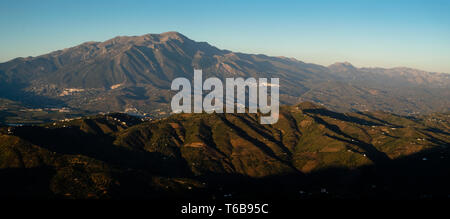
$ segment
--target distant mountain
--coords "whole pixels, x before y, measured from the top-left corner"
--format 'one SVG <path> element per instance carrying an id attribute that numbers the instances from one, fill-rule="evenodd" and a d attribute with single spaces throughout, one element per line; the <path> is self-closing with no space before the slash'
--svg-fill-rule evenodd
<path id="1" fill-rule="evenodd" d="M 128 112 L 157 115 L 169 111 L 168 104 L 173 93 L 169 92 L 171 81 L 180 76 L 192 78 L 194 67 L 203 69 L 204 77 L 216 76 L 220 78 L 233 77 L 280 77 L 280 97 L 283 104 L 295 104 L 302 101 L 311 101 L 341 112 L 348 111 L 381 110 L 402 114 L 406 114 L 449 111 L 450 105 L 450 78 L 448 74 L 431 73 L 405 68 L 384 69 L 378 68 L 357 68 L 348 63 L 338 63 L 328 67 L 305 63 L 291 58 L 246 54 L 219 49 L 204 42 L 196 42 L 177 32 L 128 37 L 118 37 L 102 42 L 90 42 L 36 57 L 19 58 L 0 64 L 0 101 L 15 101 L 21 110 L 50 107 L 55 108 L 65 107 L 73 111 L 108 112 Z M 15 114 L 17 110 L 5 112 Z"/>
<path id="2" fill-rule="evenodd" d="M 386 84 L 394 86 L 402 86 L 421 85 L 429 87 L 442 88 L 450 89 L 450 74 L 427 72 L 415 69 L 400 67 L 388 69 L 380 68 L 356 68 L 351 63 L 346 62 L 342 63 L 336 63 L 329 66 L 330 71 L 338 75 L 341 79 L 349 81 L 365 81 L 373 83 Z"/>
<path id="3" fill-rule="evenodd" d="M 0 198 L 142 198 L 157 199 L 173 197 L 190 197 L 211 199 L 244 198 L 288 198 L 294 200 L 309 198 L 398 198 L 417 199 L 427 197 L 446 198 L 449 193 L 449 171 L 450 115 L 442 114 L 414 117 L 407 117 L 381 112 L 338 113 L 312 103 L 307 102 L 294 106 L 281 107 L 279 122 L 273 125 L 260 125 L 257 114 L 180 114 L 153 121 L 146 121 L 124 114 L 99 115 L 33 126 L 0 127 Z"/>

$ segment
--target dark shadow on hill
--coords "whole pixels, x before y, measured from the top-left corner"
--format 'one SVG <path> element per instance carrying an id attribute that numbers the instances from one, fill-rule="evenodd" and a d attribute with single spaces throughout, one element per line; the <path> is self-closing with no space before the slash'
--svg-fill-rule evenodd
<path id="1" fill-rule="evenodd" d="M 122 95 L 125 99 L 126 98 L 134 100 L 146 100 L 150 98 L 147 96 L 146 91 L 144 87 L 128 87 L 121 90 L 125 93 Z"/>
<path id="2" fill-rule="evenodd" d="M 93 134 L 84 132 L 76 128 L 70 127 L 64 128 L 48 129 L 41 127 L 33 127 L 26 126 L 17 128 L 14 134 L 34 144 L 47 149 L 51 151 L 63 154 L 81 154 L 117 166 L 124 168 L 129 168 L 144 169 L 154 174 L 170 176 L 190 175 L 187 165 L 182 161 L 154 152 L 149 152 L 142 150 L 133 150 L 113 145 L 113 137 L 106 135 Z"/>
<path id="3" fill-rule="evenodd" d="M 220 116 L 220 117 L 225 124 L 237 132 L 235 133 L 260 148 L 264 153 L 280 162 L 289 166 L 292 167 L 292 165 L 283 160 L 278 157 L 272 149 L 267 146 L 262 142 L 255 138 L 254 138 L 247 134 L 247 132 L 243 130 L 242 129 L 231 122 L 224 116 Z M 289 150 L 282 145 L 281 146 L 285 151 Z"/>
<path id="4" fill-rule="evenodd" d="M 444 131 L 436 128 L 428 128 L 424 130 L 432 132 L 434 132 L 447 135 L 450 136 L 450 133 Z"/>
<path id="5" fill-rule="evenodd" d="M 385 164 L 365 166 L 356 169 L 338 168 L 329 168 L 316 171 L 306 175 L 295 174 L 272 176 L 258 179 L 235 175 L 218 175 L 208 178 L 211 187 L 210 194 L 218 199 L 233 200 L 275 200 L 286 201 L 318 199 L 384 199 L 450 199 L 450 154 L 448 149 L 442 150 L 433 149 L 395 160 Z"/>
<path id="6" fill-rule="evenodd" d="M 355 112 L 363 116 L 368 117 L 368 118 L 379 122 L 380 124 L 381 122 L 380 126 L 381 125 L 385 124 L 384 125 L 394 126 L 393 124 L 389 123 L 389 122 L 375 117 L 367 113 L 366 113 L 359 111 L 357 112 Z"/>
<path id="7" fill-rule="evenodd" d="M 243 116 L 239 114 L 234 115 L 242 122 L 244 123 L 251 128 L 257 133 L 266 139 L 276 144 L 282 149 L 284 153 L 288 154 L 290 156 L 292 155 L 290 150 L 284 145 L 282 141 L 277 140 L 271 135 L 266 132 L 271 132 L 263 126 L 259 126 L 252 123 L 248 121 L 248 118 L 246 118 Z M 255 119 L 258 120 L 258 119 L 259 118 Z M 259 121 L 254 121 L 257 122 Z"/>
<path id="8" fill-rule="evenodd" d="M 321 199 L 450 199 L 450 150 L 447 144 L 394 160 L 376 162 L 372 165 L 351 169 L 337 167 L 323 168 L 307 174 L 299 172 L 282 175 L 276 175 L 260 178 L 255 178 L 233 173 L 210 173 L 199 176 L 194 176 L 187 170 L 185 164 L 175 160 L 164 160 L 161 154 L 123 148 L 112 144 L 112 138 L 107 135 L 91 134 L 81 131 L 76 128 L 64 128 L 46 129 L 42 127 L 17 127 L 14 134 L 39 146 L 61 154 L 82 154 L 112 164 L 118 171 L 112 176 L 120 182 L 120 186 L 114 187 L 109 197 L 113 199 L 125 199 L 178 200 L 182 199 L 191 200 L 279 200 L 283 201 Z M 11 198 L 23 199 L 28 198 L 57 198 L 49 190 L 49 182 L 56 172 L 51 168 L 42 167 L 29 169 L 21 168 L 0 169 L 0 198 L 4 199 Z M 204 188 L 192 188 L 192 190 L 167 190 L 155 189 L 153 182 L 154 176 L 180 177 L 193 179 L 204 183 Z M 378 155 L 369 155 L 373 158 Z"/>
<path id="9" fill-rule="evenodd" d="M 354 123 L 361 125 L 376 126 L 382 125 L 382 124 L 369 121 L 355 117 L 344 114 L 331 111 L 324 108 L 319 108 L 315 109 L 304 109 L 303 112 L 306 113 L 316 114 L 329 117 L 335 119 L 347 122 Z"/>
<path id="10" fill-rule="evenodd" d="M 390 159 L 386 154 L 382 152 L 377 150 L 373 145 L 362 142 L 358 140 L 352 141 L 348 140 L 336 136 L 332 136 L 327 134 L 325 135 L 336 140 L 346 142 L 347 144 L 354 145 L 364 150 L 367 153 L 364 153 L 369 159 L 375 163 L 379 164 L 380 163 L 385 163 L 390 161 Z"/>
<path id="11" fill-rule="evenodd" d="M 3 83 L 5 84 L 0 84 L 0 98 L 4 98 L 19 102 L 25 106 L 32 108 L 55 107 L 67 107 L 67 104 L 63 101 L 53 98 L 40 95 L 36 95 L 35 93 L 24 90 L 30 85 L 22 83 L 18 84 L 7 84 Z"/>
<path id="12" fill-rule="evenodd" d="M 359 140 L 360 139 L 356 139 L 341 131 L 339 127 L 335 125 L 325 122 L 322 118 L 315 116 L 313 116 L 314 120 L 320 124 L 324 125 L 326 128 L 332 131 L 341 136 L 345 137 L 346 139 L 336 136 L 334 136 L 327 134 L 326 135 L 331 138 L 348 143 L 349 144 L 354 145 L 362 149 L 367 152 L 366 156 L 375 163 L 377 164 L 389 162 L 390 158 L 384 153 L 378 150 L 372 145 Z M 348 139 L 352 139 L 350 140 L 346 140 Z"/>
<path id="13" fill-rule="evenodd" d="M 131 171 L 123 171 L 115 177 L 121 184 L 112 191 L 109 198 L 119 199 L 182 200 L 222 200 L 231 201 L 242 200 L 275 201 L 316 200 L 369 199 L 450 199 L 450 151 L 448 147 L 444 148 L 437 147 L 432 149 L 394 160 L 387 163 L 377 164 L 351 169 L 335 167 L 318 170 L 308 174 L 295 173 L 258 178 L 254 178 L 237 174 L 209 174 L 190 178 L 204 182 L 205 188 L 194 188 L 190 190 L 177 190 L 167 191 L 154 189 L 150 183 L 155 175 L 151 170 L 142 169 Z M 49 190 L 49 182 L 54 173 L 52 168 L 44 168 L 16 169 L 0 169 L 0 199 L 57 198 Z M 126 162 L 119 166 L 119 168 L 126 169 Z M 123 159 L 128 159 L 128 155 L 124 154 Z M 169 168 L 164 171 L 171 171 Z"/>

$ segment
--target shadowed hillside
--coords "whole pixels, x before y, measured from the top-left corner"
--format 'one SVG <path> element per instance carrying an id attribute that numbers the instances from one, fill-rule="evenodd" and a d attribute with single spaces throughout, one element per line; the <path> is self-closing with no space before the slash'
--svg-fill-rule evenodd
<path id="1" fill-rule="evenodd" d="M 335 198 L 446 198 L 450 191 L 446 186 L 449 182 L 449 150 L 450 134 L 448 113 L 416 117 L 407 117 L 381 112 L 338 113 L 308 102 L 293 106 L 285 106 L 280 109 L 280 119 L 275 125 L 260 125 L 258 114 L 179 114 L 155 121 L 146 121 L 123 114 L 111 114 L 86 117 L 41 125 L 1 128 L 0 143 L 0 172 L 1 178 L 0 191 L 1 197 L 26 198 L 125 198 L 189 197 L 222 198 L 226 197 L 243 198 L 262 197 L 272 199 L 287 197 L 294 199 Z"/>

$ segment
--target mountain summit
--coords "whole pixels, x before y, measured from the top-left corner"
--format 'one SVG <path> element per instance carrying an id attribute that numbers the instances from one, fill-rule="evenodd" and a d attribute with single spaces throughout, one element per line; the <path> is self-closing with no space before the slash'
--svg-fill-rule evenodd
<path id="1" fill-rule="evenodd" d="M 336 71 L 352 71 L 356 69 L 350 62 L 337 62 L 333 64 L 328 66 L 329 69 Z"/>

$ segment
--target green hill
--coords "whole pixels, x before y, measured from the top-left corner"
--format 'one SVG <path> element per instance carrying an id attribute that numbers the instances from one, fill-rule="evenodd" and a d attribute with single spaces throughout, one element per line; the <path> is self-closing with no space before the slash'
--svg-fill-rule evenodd
<path id="1" fill-rule="evenodd" d="M 220 198 L 229 193 L 237 197 L 250 197 L 261 196 L 269 198 L 283 197 L 300 198 L 376 197 L 385 196 L 392 198 L 418 198 L 429 194 L 446 196 L 449 189 L 445 186 L 449 181 L 449 170 L 450 114 L 435 114 L 417 117 L 408 117 L 379 112 L 338 113 L 308 102 L 293 106 L 285 106 L 280 109 L 280 119 L 275 125 L 260 125 L 258 114 L 177 114 L 163 119 L 148 121 L 123 114 L 111 114 L 86 117 L 41 125 L 0 128 L 0 175 L 3 180 L 0 185 L 1 197 L 28 198 L 148 198 L 193 197 Z"/>

